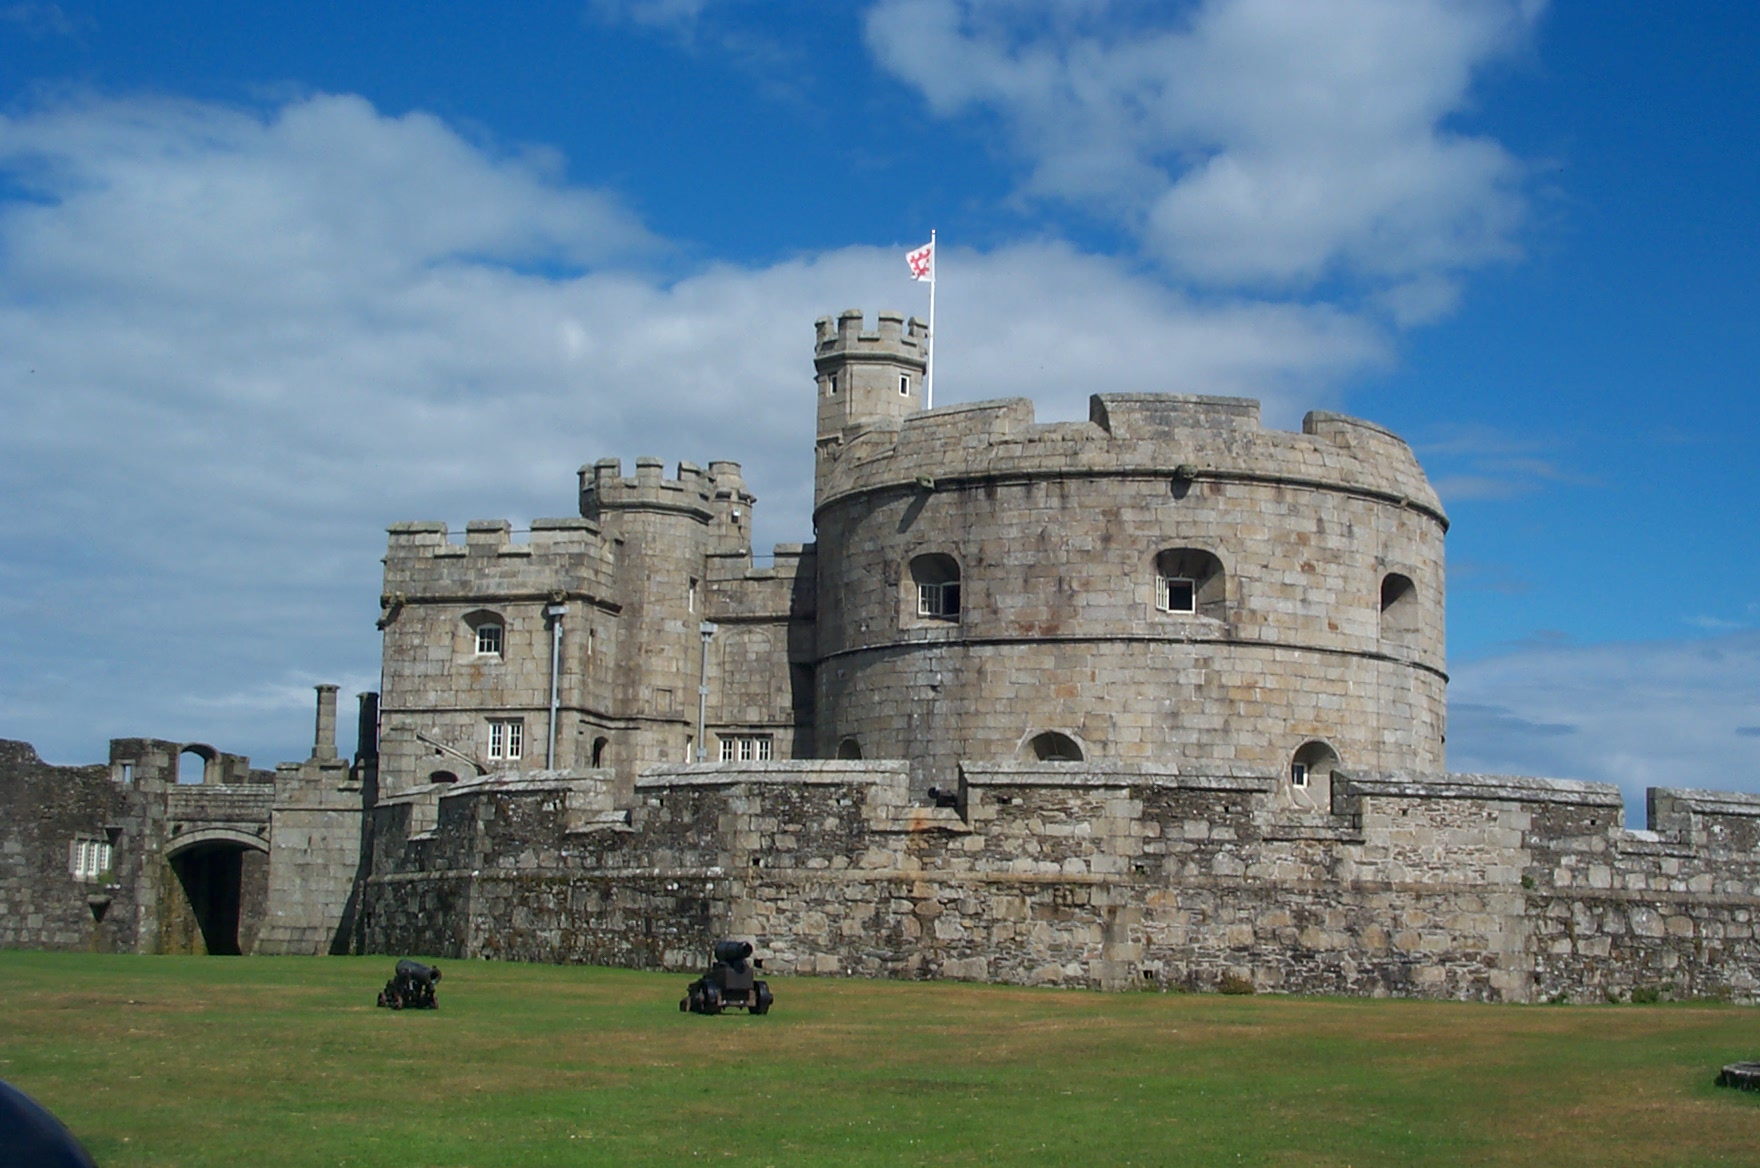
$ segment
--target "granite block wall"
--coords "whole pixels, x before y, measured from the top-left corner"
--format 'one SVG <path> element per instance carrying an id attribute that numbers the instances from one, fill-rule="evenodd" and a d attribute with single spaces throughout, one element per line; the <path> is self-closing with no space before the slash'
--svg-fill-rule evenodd
<path id="1" fill-rule="evenodd" d="M 1602 785 L 1490 776 L 1338 775 L 1334 807 L 1322 815 L 1279 802 L 1276 777 L 1220 767 L 1188 774 L 1164 765 L 965 763 L 955 806 L 927 807 L 911 800 L 908 762 L 899 760 L 659 767 L 642 777 L 634 809 L 613 809 L 608 778 L 554 772 L 433 791 L 431 829 L 410 833 L 398 825 L 421 819 L 409 803 L 381 808 L 383 851 L 366 891 L 368 945 L 375 950 L 692 970 L 718 936 L 751 938 L 772 972 L 977 980 L 1115 989 L 1136 985 L 1201 990 L 1235 979 L 1265 991 L 1515 1001 L 1664 994 L 1754 999 L 1755 854 L 1749 840 L 1760 806 L 1671 793 L 1679 822 L 1642 834 L 1620 828 L 1618 792 Z"/>

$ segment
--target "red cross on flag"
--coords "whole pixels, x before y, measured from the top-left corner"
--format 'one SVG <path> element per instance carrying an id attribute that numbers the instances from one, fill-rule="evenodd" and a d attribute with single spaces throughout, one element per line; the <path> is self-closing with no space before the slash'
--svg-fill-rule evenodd
<path id="1" fill-rule="evenodd" d="M 934 282 L 934 240 L 917 249 L 908 252 L 906 257 L 913 280 Z"/>

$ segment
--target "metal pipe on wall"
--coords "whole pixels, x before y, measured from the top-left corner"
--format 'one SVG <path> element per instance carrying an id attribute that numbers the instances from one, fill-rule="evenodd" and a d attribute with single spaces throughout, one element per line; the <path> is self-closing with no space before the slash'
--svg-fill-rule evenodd
<path id="1" fill-rule="evenodd" d="M 545 609 L 546 615 L 551 620 L 552 640 L 551 648 L 548 739 L 546 759 L 546 769 L 554 769 L 559 708 L 559 673 L 563 620 L 568 611 L 567 604 L 552 604 Z"/>

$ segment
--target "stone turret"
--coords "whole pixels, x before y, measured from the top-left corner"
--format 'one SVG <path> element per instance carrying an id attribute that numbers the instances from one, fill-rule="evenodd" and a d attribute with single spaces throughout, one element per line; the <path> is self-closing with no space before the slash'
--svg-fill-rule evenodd
<path id="1" fill-rule="evenodd" d="M 876 331 L 865 331 L 863 311 L 849 308 L 833 318 L 820 318 L 816 323 L 815 374 L 818 385 L 818 441 L 821 448 L 839 442 L 850 433 L 884 421 L 900 419 L 920 411 L 927 358 L 927 327 L 921 320 L 890 311 L 879 312 Z"/>

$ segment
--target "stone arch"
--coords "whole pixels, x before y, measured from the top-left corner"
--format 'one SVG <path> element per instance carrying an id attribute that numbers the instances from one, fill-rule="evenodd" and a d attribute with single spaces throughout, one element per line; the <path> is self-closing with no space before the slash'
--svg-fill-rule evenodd
<path id="1" fill-rule="evenodd" d="M 218 752 L 209 745 L 192 742 L 181 747 L 178 753 L 177 784 L 194 785 L 218 781 Z M 189 759 L 199 760 L 198 765 L 190 765 Z"/>
<path id="2" fill-rule="evenodd" d="M 236 956 L 254 943 L 267 898 L 267 846 L 261 838 L 237 828 L 210 827 L 179 836 L 168 846 L 164 856 L 183 895 L 172 903 L 162 948 L 168 951 L 201 952 L 218 956 Z"/>
<path id="3" fill-rule="evenodd" d="M 590 765 L 594 768 L 600 768 L 607 765 L 606 761 L 610 743 L 609 738 L 602 735 L 595 738 L 592 744 Z"/>
<path id="4" fill-rule="evenodd" d="M 1046 730 L 1030 736 L 1022 747 L 1034 760 L 1044 762 L 1081 762 L 1085 760 L 1085 752 L 1081 744 L 1071 735 L 1055 730 Z"/>
<path id="5" fill-rule="evenodd" d="M 1334 772 L 1341 767 L 1340 757 L 1334 746 L 1322 739 L 1308 739 L 1294 751 L 1280 787 L 1286 803 L 1304 810 L 1331 811 L 1331 791 Z"/>
<path id="6" fill-rule="evenodd" d="M 1154 557 L 1155 588 L 1154 605 L 1158 612 L 1174 616 L 1191 615 L 1221 620 L 1226 616 L 1227 573 L 1219 556 L 1205 549 L 1190 547 L 1175 547 L 1161 550 Z"/>
<path id="7" fill-rule="evenodd" d="M 445 784 L 456 783 L 460 777 L 454 772 L 442 769 L 430 772 L 427 777 L 427 782 L 431 784 Z"/>
<path id="8" fill-rule="evenodd" d="M 927 552 L 911 557 L 903 600 L 907 623 L 942 622 L 959 622 L 962 607 L 962 576 L 960 564 L 952 555 L 944 552 Z"/>
<path id="9" fill-rule="evenodd" d="M 1402 644 L 1408 644 L 1417 634 L 1419 621 L 1417 589 L 1413 580 L 1403 573 L 1389 572 L 1383 576 L 1380 588 L 1379 615 L 1379 634 L 1382 640 Z"/>
<path id="10" fill-rule="evenodd" d="M 863 756 L 862 749 L 858 740 L 853 737 L 846 737 L 839 742 L 836 752 L 836 759 L 841 760 L 861 760 Z"/>
<path id="11" fill-rule="evenodd" d="M 260 836 L 239 828 L 221 826 L 204 828 L 179 834 L 166 844 L 164 854 L 167 859 L 172 859 L 194 848 L 217 843 L 237 846 L 241 848 L 267 853 L 268 845 Z"/>

